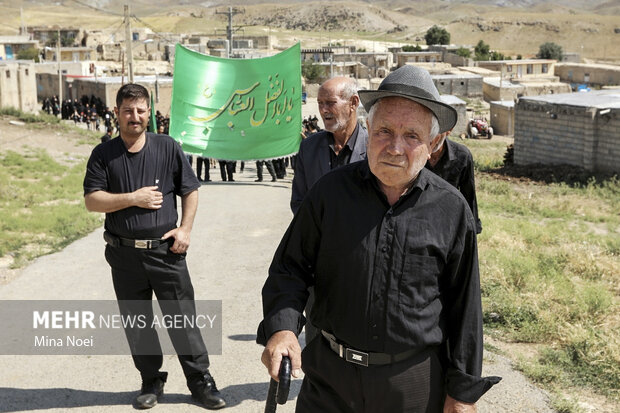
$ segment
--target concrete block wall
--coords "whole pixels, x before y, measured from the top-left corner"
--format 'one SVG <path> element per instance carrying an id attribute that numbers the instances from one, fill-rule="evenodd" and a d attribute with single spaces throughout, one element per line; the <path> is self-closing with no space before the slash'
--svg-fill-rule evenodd
<path id="1" fill-rule="evenodd" d="M 608 114 L 600 115 L 600 110 L 596 116 L 596 122 L 597 142 L 595 153 L 595 170 L 606 172 L 620 172 L 620 109 L 612 109 Z"/>
<path id="2" fill-rule="evenodd" d="M 599 110 L 590 108 L 529 101 L 522 99 L 515 106 L 515 148 L 514 157 L 515 163 L 525 165 L 534 163 L 575 165 L 591 171 L 620 172 L 620 110 L 612 109 L 607 115 L 599 115 Z"/>
<path id="3" fill-rule="evenodd" d="M 510 106 L 491 103 L 490 108 L 490 121 L 495 134 L 502 135 L 506 135 L 510 136 L 514 135 L 515 115 L 514 106 Z"/>

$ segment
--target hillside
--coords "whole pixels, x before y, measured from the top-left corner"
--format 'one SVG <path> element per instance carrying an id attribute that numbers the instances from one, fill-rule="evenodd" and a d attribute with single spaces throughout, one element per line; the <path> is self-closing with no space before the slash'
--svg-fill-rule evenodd
<path id="1" fill-rule="evenodd" d="M 535 55 L 540 44 L 550 41 L 560 44 L 566 52 L 575 52 L 590 60 L 613 62 L 620 62 L 620 49 L 616 46 L 620 38 L 620 6 L 617 1 L 594 1 L 558 0 L 552 3 L 539 0 L 479 0 L 471 2 L 452 0 L 321 1 L 277 0 L 266 1 L 254 0 L 234 8 L 241 13 L 234 15 L 234 25 L 243 27 L 239 33 L 274 35 L 275 43 L 285 46 L 301 40 L 304 47 L 324 45 L 329 41 L 345 44 L 358 43 L 363 47 L 381 50 L 390 45 L 399 44 L 424 43 L 423 37 L 427 29 L 435 24 L 445 27 L 451 34 L 451 43 L 474 45 L 483 39 L 493 49 L 512 56 L 520 54 L 526 57 Z M 158 32 L 199 32 L 220 37 L 227 23 L 227 16 L 219 13 L 226 11 L 230 1 L 171 0 L 135 0 L 131 2 L 131 12 L 141 19 L 135 26 L 146 24 Z M 48 25 L 55 24 L 75 26 L 78 20 L 83 27 L 106 28 L 118 26 L 126 0 L 64 0 L 53 3 L 36 0 L 24 0 L 23 5 L 23 19 L 25 25 Z M 6 22 L 0 30 L 0 34 L 16 34 L 20 25 L 19 5 L 14 6 L 4 3 L 0 8 Z"/>

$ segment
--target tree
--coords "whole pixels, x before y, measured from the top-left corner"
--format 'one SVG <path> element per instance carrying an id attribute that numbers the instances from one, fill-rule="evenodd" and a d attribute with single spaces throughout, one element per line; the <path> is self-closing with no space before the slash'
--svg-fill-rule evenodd
<path id="1" fill-rule="evenodd" d="M 421 46 L 418 44 L 414 45 L 416 46 L 410 45 L 406 45 L 402 47 L 402 51 L 405 52 L 418 52 L 422 50 Z"/>
<path id="2" fill-rule="evenodd" d="M 313 83 L 318 83 L 323 73 L 321 66 L 312 62 L 308 61 L 304 61 L 302 65 L 302 76 L 304 76 L 308 82 Z"/>
<path id="3" fill-rule="evenodd" d="M 482 40 L 480 40 L 477 45 L 476 45 L 474 50 L 475 56 L 475 60 L 482 61 L 490 60 L 489 59 L 490 47 L 491 46 L 487 44 Z"/>
<path id="4" fill-rule="evenodd" d="M 48 39 L 45 44 L 45 46 L 50 47 L 56 47 L 57 45 L 57 41 L 58 37 L 57 33 L 52 33 Z M 61 39 L 60 37 L 62 47 L 68 47 L 73 46 L 74 43 L 74 39 L 66 36 L 61 35 Z"/>
<path id="5" fill-rule="evenodd" d="M 541 59 L 553 59 L 561 61 L 563 56 L 563 50 L 561 46 L 555 43 L 551 42 L 547 42 L 540 45 L 539 50 L 537 57 Z"/>
<path id="6" fill-rule="evenodd" d="M 17 54 L 17 59 L 22 60 L 33 60 L 38 63 L 39 61 L 39 50 L 33 47 L 29 48 L 20 50 Z"/>
<path id="7" fill-rule="evenodd" d="M 437 44 L 444 45 L 450 44 L 450 34 L 447 30 L 436 25 L 434 25 L 426 32 L 425 38 L 427 45 L 433 45 Z"/>
<path id="8" fill-rule="evenodd" d="M 463 47 L 459 47 L 456 51 L 456 55 L 466 58 L 469 58 L 471 55 L 471 51 L 467 48 Z"/>
<path id="9" fill-rule="evenodd" d="M 505 58 L 504 54 L 496 51 L 492 51 L 490 55 L 490 60 L 505 60 Z"/>

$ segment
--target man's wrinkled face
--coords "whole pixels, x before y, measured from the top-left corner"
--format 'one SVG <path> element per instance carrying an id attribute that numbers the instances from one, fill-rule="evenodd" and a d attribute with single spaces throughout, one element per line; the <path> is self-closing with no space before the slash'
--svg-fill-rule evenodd
<path id="1" fill-rule="evenodd" d="M 146 131 L 148 125 L 150 114 L 150 108 L 146 99 L 124 99 L 121 104 L 120 107 L 115 109 L 119 124 L 119 128 L 121 136 L 126 137 L 137 137 Z"/>
<path id="2" fill-rule="evenodd" d="M 340 94 L 340 86 L 325 82 L 327 83 L 321 86 L 318 93 L 317 100 L 320 115 L 323 121 L 325 130 L 332 132 L 344 131 L 350 121 L 352 116 L 355 116 L 356 108 L 351 99 L 347 100 L 343 99 Z"/>
<path id="3" fill-rule="evenodd" d="M 405 189 L 414 180 L 429 158 L 431 149 L 430 145 L 431 141 L 430 133 L 432 121 L 432 114 L 430 110 L 411 100 L 399 97 L 389 97 L 378 100 L 373 117 L 368 119 L 368 133 L 369 137 L 367 155 L 370 168 L 382 187 L 398 189 Z"/>

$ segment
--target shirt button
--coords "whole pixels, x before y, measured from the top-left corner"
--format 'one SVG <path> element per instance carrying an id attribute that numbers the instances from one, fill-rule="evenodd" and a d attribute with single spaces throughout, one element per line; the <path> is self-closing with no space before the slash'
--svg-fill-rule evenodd
<path id="1" fill-rule="evenodd" d="M 384 253 L 388 252 L 389 248 L 387 246 L 383 246 L 385 247 L 382 247 L 381 251 Z"/>

